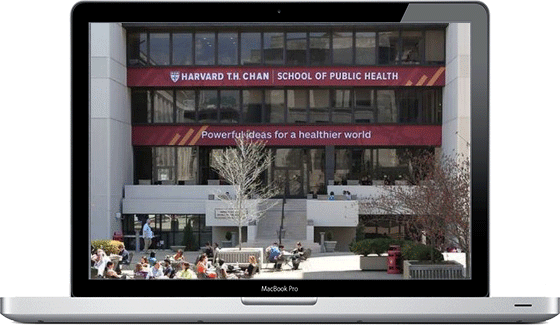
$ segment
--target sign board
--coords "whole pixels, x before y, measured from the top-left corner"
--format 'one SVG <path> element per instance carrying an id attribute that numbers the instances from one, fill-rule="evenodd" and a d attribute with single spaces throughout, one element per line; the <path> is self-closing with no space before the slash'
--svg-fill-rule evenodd
<path id="1" fill-rule="evenodd" d="M 445 67 L 441 66 L 347 66 L 303 67 L 281 67 L 132 67 L 127 69 L 127 87 L 267 87 L 290 86 L 305 86 L 309 87 L 322 86 L 445 86 Z"/>

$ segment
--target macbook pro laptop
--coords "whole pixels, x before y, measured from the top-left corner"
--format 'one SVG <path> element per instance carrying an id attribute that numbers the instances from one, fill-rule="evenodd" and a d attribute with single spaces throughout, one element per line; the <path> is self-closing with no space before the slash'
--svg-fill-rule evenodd
<path id="1" fill-rule="evenodd" d="M 540 322 L 559 313 L 559 298 L 489 298 L 488 217 L 488 63 L 488 10 L 482 3 L 263 3 L 203 2 L 189 3 L 81 2 L 72 10 L 72 296 L 63 298 L 2 298 L 1 314 L 21 322 L 137 322 L 234 323 L 495 322 Z"/>

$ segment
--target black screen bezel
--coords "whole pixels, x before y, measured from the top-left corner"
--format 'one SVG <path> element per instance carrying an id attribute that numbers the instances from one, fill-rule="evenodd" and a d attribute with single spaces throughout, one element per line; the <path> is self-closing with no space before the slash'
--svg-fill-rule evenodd
<path id="1" fill-rule="evenodd" d="M 71 295 L 77 297 L 100 297 L 104 296 L 135 297 L 245 296 L 350 297 L 482 297 L 489 295 L 488 229 L 489 103 L 488 99 L 489 87 L 489 31 L 487 7 L 480 3 L 321 3 L 184 3 L 80 2 L 72 9 L 72 45 L 72 229 Z M 139 286 L 138 280 L 116 281 L 91 280 L 86 265 L 90 246 L 88 237 L 89 217 L 89 182 L 90 178 L 89 161 L 89 99 L 89 24 L 93 22 L 161 22 L 182 21 L 194 18 L 201 22 L 240 22 L 265 21 L 271 24 L 278 22 L 289 22 L 295 24 L 312 21 L 317 22 L 419 22 L 430 23 L 469 22 L 471 26 L 471 132 L 472 192 L 472 278 L 465 280 L 429 280 L 407 281 L 383 280 L 261 280 L 239 281 L 190 281 L 186 282 L 166 281 L 144 281 Z M 262 285 L 271 286 L 298 286 L 298 292 L 261 292 Z M 321 13 L 315 16 L 310 16 L 311 11 Z M 178 286 L 184 286 L 186 290 L 178 290 Z M 186 12 L 197 12 L 193 16 Z"/>

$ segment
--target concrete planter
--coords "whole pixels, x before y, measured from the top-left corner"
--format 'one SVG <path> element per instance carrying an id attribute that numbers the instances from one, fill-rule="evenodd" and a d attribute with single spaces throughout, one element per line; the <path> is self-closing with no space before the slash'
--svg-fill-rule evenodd
<path id="1" fill-rule="evenodd" d="M 360 269 L 362 270 L 373 271 L 387 271 L 387 254 L 380 256 L 375 255 L 365 256 L 360 256 Z"/>
<path id="2" fill-rule="evenodd" d="M 334 252 L 335 248 L 337 244 L 337 241 L 324 241 L 325 251 L 328 252 Z"/>
<path id="3" fill-rule="evenodd" d="M 403 279 L 456 279 L 463 278 L 463 267 L 460 263 L 453 261 L 432 264 L 428 261 L 406 260 L 403 263 Z"/>

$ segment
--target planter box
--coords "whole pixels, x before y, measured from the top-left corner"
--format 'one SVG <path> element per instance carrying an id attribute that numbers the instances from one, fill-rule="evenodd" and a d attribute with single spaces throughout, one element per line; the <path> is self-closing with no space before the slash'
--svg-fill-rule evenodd
<path id="1" fill-rule="evenodd" d="M 262 270 L 263 258 L 264 260 L 263 248 L 258 248 L 246 247 L 241 249 L 237 248 L 222 248 L 217 252 L 215 257 L 223 259 L 227 263 L 231 264 L 235 263 L 238 264 L 244 268 L 248 267 L 249 263 L 249 256 L 255 256 L 260 270 Z"/>
<path id="2" fill-rule="evenodd" d="M 325 251 L 328 252 L 334 252 L 337 242 L 338 241 L 324 241 Z"/>
<path id="3" fill-rule="evenodd" d="M 360 256 L 360 269 L 362 270 L 381 271 L 387 271 L 387 255 L 385 254 L 381 256 L 374 255 L 372 256 Z"/>
<path id="4" fill-rule="evenodd" d="M 233 247 L 232 242 L 233 241 L 221 241 L 222 247 Z"/>
<path id="5" fill-rule="evenodd" d="M 454 261 L 450 261 L 441 263 L 431 264 L 428 262 L 412 260 L 405 260 L 403 264 L 403 279 L 458 279 L 463 278 L 463 267 L 461 264 Z"/>

